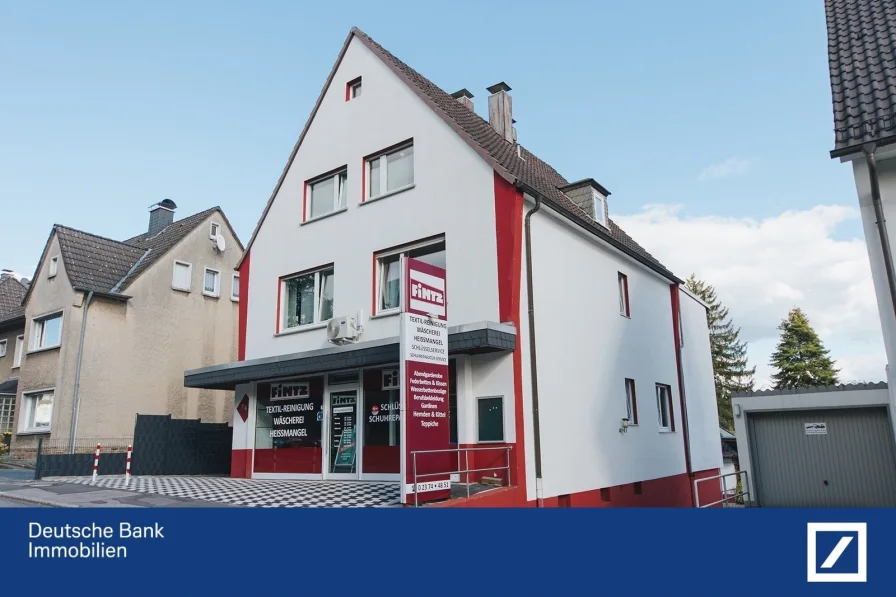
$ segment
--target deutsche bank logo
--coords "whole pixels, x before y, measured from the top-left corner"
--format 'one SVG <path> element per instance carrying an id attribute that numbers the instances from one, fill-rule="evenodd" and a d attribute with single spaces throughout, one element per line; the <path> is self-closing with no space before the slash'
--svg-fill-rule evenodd
<path id="1" fill-rule="evenodd" d="M 807 544 L 808 582 L 867 582 L 867 523 L 807 523 Z"/>

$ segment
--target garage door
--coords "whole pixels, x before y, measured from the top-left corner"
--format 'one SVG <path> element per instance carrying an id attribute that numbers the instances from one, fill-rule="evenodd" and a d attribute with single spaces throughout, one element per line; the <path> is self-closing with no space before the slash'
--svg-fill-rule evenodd
<path id="1" fill-rule="evenodd" d="M 887 409 L 876 408 L 861 408 L 753 413 L 748 415 L 753 481 L 759 503 L 762 507 L 896 507 L 896 456 Z"/>

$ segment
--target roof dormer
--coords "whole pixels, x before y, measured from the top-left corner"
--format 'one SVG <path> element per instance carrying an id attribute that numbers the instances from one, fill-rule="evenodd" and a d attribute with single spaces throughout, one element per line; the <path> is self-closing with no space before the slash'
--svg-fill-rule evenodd
<path id="1" fill-rule="evenodd" d="M 610 192 L 592 178 L 588 178 L 561 187 L 558 189 L 570 198 L 574 203 L 594 220 L 601 225 L 607 228 L 609 227 L 607 200 Z"/>

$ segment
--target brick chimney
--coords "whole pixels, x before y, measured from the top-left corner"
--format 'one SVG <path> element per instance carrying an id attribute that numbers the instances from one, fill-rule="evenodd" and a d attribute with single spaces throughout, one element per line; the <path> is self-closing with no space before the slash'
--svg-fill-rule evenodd
<path id="1" fill-rule="evenodd" d="M 166 199 L 150 207 L 150 215 L 148 231 L 148 236 L 151 237 L 155 236 L 174 221 L 174 213 L 177 207 L 174 201 L 170 199 Z"/>
<path id="2" fill-rule="evenodd" d="M 474 111 L 474 105 L 472 101 L 473 95 L 465 88 L 462 89 L 451 94 L 451 96 L 457 100 L 460 103 L 469 109 L 469 110 Z"/>
<path id="3" fill-rule="evenodd" d="M 511 97 L 508 93 L 511 89 L 506 83 L 502 82 L 487 88 L 490 95 L 488 99 L 489 117 L 489 123 L 504 139 L 511 143 L 515 143 L 516 137 L 512 112 L 512 104 Z"/>

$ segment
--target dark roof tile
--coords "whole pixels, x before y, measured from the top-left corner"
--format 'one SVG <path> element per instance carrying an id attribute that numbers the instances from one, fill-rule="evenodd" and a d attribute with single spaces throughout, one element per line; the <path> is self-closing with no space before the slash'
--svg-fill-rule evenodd
<path id="1" fill-rule="evenodd" d="M 0 280 L 0 321 L 4 320 L 12 313 L 18 312 L 21 308 L 22 302 L 27 291 L 27 287 L 17 280 L 15 277 L 10 276 Z"/>

